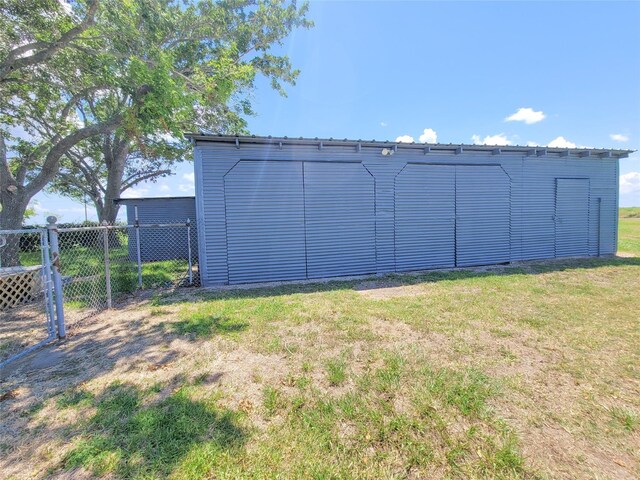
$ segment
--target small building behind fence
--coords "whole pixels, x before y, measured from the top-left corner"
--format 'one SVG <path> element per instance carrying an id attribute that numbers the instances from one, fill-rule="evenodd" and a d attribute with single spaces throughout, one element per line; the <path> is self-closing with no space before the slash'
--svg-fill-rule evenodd
<path id="1" fill-rule="evenodd" d="M 173 224 L 191 222 L 191 249 L 194 253 L 198 251 L 197 240 L 197 232 L 195 222 L 195 197 L 147 197 L 145 198 L 124 198 L 116 200 L 118 204 L 126 206 L 127 220 L 127 225 L 148 225 L 139 231 L 141 249 L 140 253 L 142 262 L 148 262 L 181 259 L 186 259 L 188 255 L 187 237 L 183 235 L 177 235 L 168 239 L 167 231 L 149 227 L 149 225 L 160 224 Z M 134 229 L 129 229 L 129 236 L 128 249 L 130 258 L 135 261 L 137 244 Z"/>

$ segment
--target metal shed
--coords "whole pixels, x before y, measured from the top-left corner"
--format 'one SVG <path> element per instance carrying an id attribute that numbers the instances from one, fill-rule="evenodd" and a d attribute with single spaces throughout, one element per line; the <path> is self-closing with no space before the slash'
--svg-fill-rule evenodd
<path id="1" fill-rule="evenodd" d="M 194 135 L 196 198 L 201 279 L 204 286 L 285 280 L 304 279 L 506 263 L 519 260 L 615 254 L 617 245 L 618 159 L 628 155 L 628 150 L 546 148 L 542 147 L 419 144 L 350 140 Z"/>
<path id="2" fill-rule="evenodd" d="M 128 225 L 135 225 L 137 220 L 139 224 L 145 226 L 139 230 L 141 261 L 145 262 L 169 260 L 187 258 L 188 254 L 187 229 L 183 227 L 155 227 L 151 225 L 164 224 L 180 224 L 185 225 L 188 220 L 192 223 L 191 248 L 193 249 L 192 258 L 197 250 L 197 238 L 195 221 L 196 215 L 195 198 L 191 196 L 182 197 L 167 197 L 123 198 L 116 200 L 116 203 L 126 206 L 127 220 Z M 128 248 L 130 259 L 136 259 L 137 244 L 130 228 Z"/>

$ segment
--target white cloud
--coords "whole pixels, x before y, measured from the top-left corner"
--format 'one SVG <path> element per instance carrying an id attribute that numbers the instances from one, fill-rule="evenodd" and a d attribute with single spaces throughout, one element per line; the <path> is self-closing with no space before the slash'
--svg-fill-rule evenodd
<path id="1" fill-rule="evenodd" d="M 437 135 L 436 131 L 430 128 L 425 128 L 423 132 L 419 137 L 419 141 L 422 143 L 437 143 Z"/>
<path id="2" fill-rule="evenodd" d="M 149 188 L 143 187 L 133 187 L 135 188 L 130 188 L 125 191 L 121 194 L 121 198 L 138 198 L 145 197 L 149 192 Z"/>
<path id="3" fill-rule="evenodd" d="M 577 148 L 577 145 L 574 143 L 569 141 L 562 136 L 559 136 L 547 144 L 548 147 L 557 148 Z"/>
<path id="4" fill-rule="evenodd" d="M 159 187 L 159 191 L 162 192 L 170 192 L 171 189 L 169 185 L 165 184 L 160 184 Z"/>
<path id="5" fill-rule="evenodd" d="M 630 172 L 620 176 L 620 193 L 623 194 L 640 193 L 640 172 Z"/>
<path id="6" fill-rule="evenodd" d="M 385 127 L 389 125 L 385 122 L 380 122 L 380 126 L 383 127 Z"/>
<path id="7" fill-rule="evenodd" d="M 520 108 L 513 114 L 505 118 L 505 121 L 521 121 L 527 124 L 533 124 L 541 121 L 547 116 L 541 111 L 534 111 L 532 108 L 526 107 L 524 108 Z"/>
<path id="8" fill-rule="evenodd" d="M 471 139 L 474 144 L 483 145 L 500 145 L 505 146 L 510 145 L 513 143 L 508 139 L 504 133 L 494 135 L 489 135 L 483 138 L 476 134 L 472 135 Z"/>
<path id="9" fill-rule="evenodd" d="M 533 141 L 528 141 L 526 144 L 526 146 L 531 147 L 536 147 L 540 145 L 537 142 Z"/>
<path id="10" fill-rule="evenodd" d="M 610 134 L 610 138 L 615 141 L 620 142 L 626 142 L 629 140 L 629 136 L 628 135 L 620 134 Z"/>
<path id="11" fill-rule="evenodd" d="M 195 181 L 195 173 L 191 172 L 193 173 L 187 173 L 183 174 L 183 178 L 191 183 L 194 183 Z"/>
<path id="12" fill-rule="evenodd" d="M 395 141 L 397 142 L 404 143 L 411 143 L 415 142 L 414 138 L 412 136 L 408 135 L 401 135 L 403 136 L 398 136 Z"/>
<path id="13" fill-rule="evenodd" d="M 186 173 L 182 176 L 184 180 L 187 180 L 187 183 L 180 183 L 177 188 L 182 192 L 191 195 L 195 195 L 195 175 L 192 171 L 192 173 Z"/>

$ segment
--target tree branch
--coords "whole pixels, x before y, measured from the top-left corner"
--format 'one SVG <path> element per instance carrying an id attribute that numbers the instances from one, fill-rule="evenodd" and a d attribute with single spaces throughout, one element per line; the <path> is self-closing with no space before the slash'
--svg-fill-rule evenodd
<path id="1" fill-rule="evenodd" d="M 74 146 L 83 140 L 99 134 L 109 133 L 117 128 L 120 124 L 122 120 L 122 115 L 117 115 L 106 121 L 81 128 L 63 138 L 51 147 L 46 156 L 40 171 L 26 187 L 27 191 L 32 195 L 34 195 L 45 187 L 58 171 L 60 159 L 65 154 Z"/>
<path id="2" fill-rule="evenodd" d="M 99 4 L 99 0 L 92 0 L 87 11 L 85 16 L 80 23 L 63 34 L 56 41 L 50 42 L 36 42 L 31 45 L 40 44 L 42 49 L 31 55 L 24 57 L 19 55 L 27 52 L 24 45 L 9 52 L 6 59 L 0 66 L 0 83 L 5 81 L 8 76 L 15 71 L 29 67 L 46 61 L 59 51 L 75 40 L 75 38 L 83 32 L 93 24 L 95 20 L 95 15 Z"/>
<path id="3" fill-rule="evenodd" d="M 132 175 L 123 181 L 123 185 L 121 189 L 121 193 L 130 188 L 136 185 L 141 182 L 157 177 L 167 175 L 172 173 L 170 169 L 166 169 L 164 170 L 160 170 L 145 172 L 141 172 L 138 174 Z"/>
<path id="4" fill-rule="evenodd" d="M 10 169 L 8 164 L 6 142 L 5 144 L 4 134 L 0 130 L 0 188 L 6 188 L 6 186 L 11 185 L 15 183 L 15 179 Z"/>

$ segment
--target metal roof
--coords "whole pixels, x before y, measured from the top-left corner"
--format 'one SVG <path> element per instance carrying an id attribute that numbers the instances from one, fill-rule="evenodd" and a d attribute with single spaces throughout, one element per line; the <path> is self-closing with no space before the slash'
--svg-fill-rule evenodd
<path id="1" fill-rule="evenodd" d="M 391 148 L 395 151 L 400 149 L 423 150 L 425 154 L 450 153 L 458 154 L 463 153 L 520 154 L 531 156 L 543 156 L 549 154 L 554 154 L 559 156 L 596 157 L 610 157 L 625 158 L 636 150 L 597 148 L 563 148 L 540 146 L 499 145 L 449 144 L 438 143 L 434 144 L 420 143 L 409 143 L 390 141 L 364 140 L 324 138 L 320 138 L 256 136 L 238 136 L 197 133 L 186 133 L 185 137 L 189 138 L 195 143 L 221 143 L 234 144 L 238 149 L 243 144 L 261 144 L 281 146 L 286 145 L 313 145 L 321 149 L 326 146 L 351 146 L 359 150 L 362 147 L 370 147 Z"/>
<path id="2" fill-rule="evenodd" d="M 127 198 L 122 198 L 114 199 L 115 204 L 125 204 L 129 202 L 135 202 L 137 203 L 141 201 L 163 200 L 184 199 L 195 199 L 195 196 L 167 196 L 163 197 L 149 197 Z"/>

